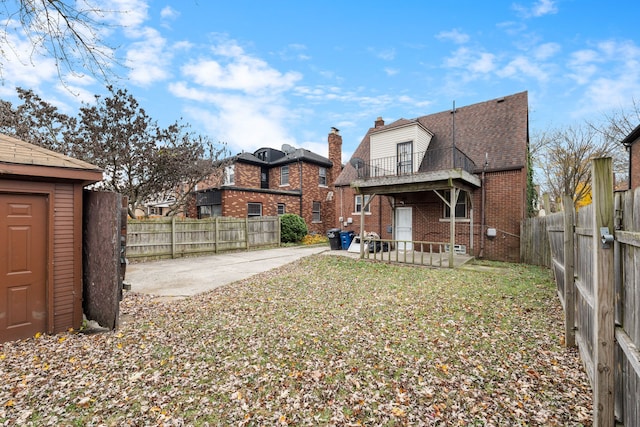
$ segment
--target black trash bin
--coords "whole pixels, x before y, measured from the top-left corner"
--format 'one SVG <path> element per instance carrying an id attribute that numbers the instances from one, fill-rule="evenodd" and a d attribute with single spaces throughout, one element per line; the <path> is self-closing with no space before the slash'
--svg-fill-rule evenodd
<path id="1" fill-rule="evenodd" d="M 327 231 L 327 236 L 329 240 L 331 250 L 340 250 L 341 248 L 341 242 L 340 231 L 342 231 L 338 228 L 332 228 Z"/>

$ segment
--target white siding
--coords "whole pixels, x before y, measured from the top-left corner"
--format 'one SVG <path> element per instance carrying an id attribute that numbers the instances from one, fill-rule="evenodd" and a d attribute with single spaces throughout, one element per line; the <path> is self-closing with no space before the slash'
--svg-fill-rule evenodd
<path id="1" fill-rule="evenodd" d="M 376 176 L 385 175 L 396 175 L 393 158 L 397 157 L 397 143 L 413 141 L 413 151 L 414 155 L 413 164 L 413 171 L 417 172 L 425 152 L 428 148 L 431 139 L 433 135 L 417 124 L 414 124 L 372 134 L 370 138 L 370 162 L 372 166 L 372 175 Z"/>

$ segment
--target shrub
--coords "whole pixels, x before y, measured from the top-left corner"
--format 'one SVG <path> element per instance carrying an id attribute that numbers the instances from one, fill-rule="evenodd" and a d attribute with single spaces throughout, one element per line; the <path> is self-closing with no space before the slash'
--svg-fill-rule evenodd
<path id="1" fill-rule="evenodd" d="M 281 242 L 286 243 L 300 242 L 308 232 L 308 230 L 303 218 L 295 214 L 285 214 L 281 216 Z"/>

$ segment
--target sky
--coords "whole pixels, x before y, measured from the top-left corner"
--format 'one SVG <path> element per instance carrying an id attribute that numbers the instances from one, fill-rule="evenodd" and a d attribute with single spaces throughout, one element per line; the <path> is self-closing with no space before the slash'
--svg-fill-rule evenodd
<path id="1" fill-rule="evenodd" d="M 231 154 L 287 144 L 327 156 L 327 134 L 335 126 L 343 137 L 343 162 L 347 161 L 378 116 L 388 124 L 400 118 L 414 118 L 500 97 L 528 90 L 530 134 L 599 118 L 611 112 L 629 109 L 640 97 L 640 42 L 637 27 L 640 5 L 637 0 L 597 1 L 593 0 L 439 1 L 369 1 L 245 0 L 224 1 L 206 0 L 96 0 L 105 10 L 122 11 L 101 17 L 108 25 L 101 29 L 103 39 L 114 48 L 121 64 L 112 66 L 119 78 L 113 86 L 128 90 L 152 118 L 163 127 L 181 119 L 202 135 L 226 144 Z M 75 116 L 83 102 L 93 103 L 95 94 L 107 94 L 104 83 L 91 76 L 63 75 L 67 85 L 62 85 L 51 57 L 27 54 L 24 37 L 16 33 L 4 61 L 0 98 L 19 104 L 15 87 L 29 89 L 64 112 Z"/>

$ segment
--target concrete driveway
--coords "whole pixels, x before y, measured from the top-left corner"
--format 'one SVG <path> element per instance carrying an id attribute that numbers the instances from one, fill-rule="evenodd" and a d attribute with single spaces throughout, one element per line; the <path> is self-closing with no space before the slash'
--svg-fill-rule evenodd
<path id="1" fill-rule="evenodd" d="M 251 276 L 286 264 L 304 257 L 330 250 L 329 246 L 313 246 L 311 247 L 290 247 L 220 254 L 208 256 L 174 259 L 131 264 L 127 268 L 124 282 L 131 285 L 131 291 L 141 293 L 167 297 L 185 297 L 211 290 L 226 284 L 247 278 Z"/>

